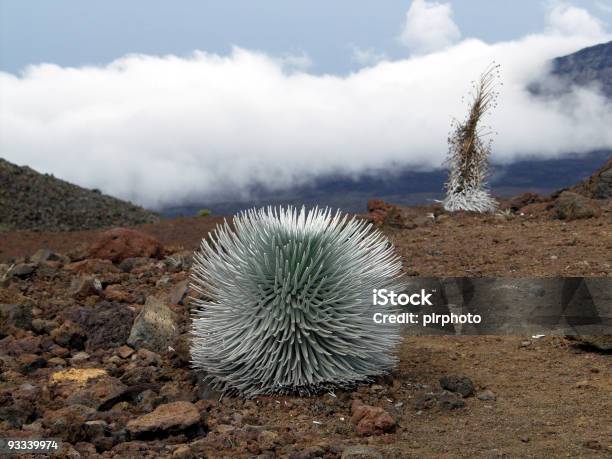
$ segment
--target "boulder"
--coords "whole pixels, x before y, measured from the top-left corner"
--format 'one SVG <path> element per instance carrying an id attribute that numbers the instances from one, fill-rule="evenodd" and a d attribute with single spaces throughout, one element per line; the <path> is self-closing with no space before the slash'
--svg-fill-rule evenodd
<path id="1" fill-rule="evenodd" d="M 601 213 L 601 209 L 595 200 L 570 191 L 563 191 L 555 201 L 555 210 L 556 214 L 559 219 L 570 220 L 589 218 L 597 216 Z"/>
<path id="2" fill-rule="evenodd" d="M 520 195 L 511 198 L 502 204 L 501 209 L 508 209 L 514 212 L 516 212 L 522 209 L 526 206 L 531 204 L 540 203 L 544 203 L 550 199 L 535 193 L 527 192 Z"/>
<path id="3" fill-rule="evenodd" d="M 117 347 L 126 344 L 134 319 L 134 313 L 130 308 L 115 302 L 102 301 L 91 307 L 73 307 L 64 312 L 63 316 L 76 324 L 83 330 L 87 337 L 87 347 L 88 351 L 93 351 L 101 348 L 105 348 Z"/>
<path id="4" fill-rule="evenodd" d="M 100 368 L 86 368 L 80 369 L 72 368 L 55 372 L 49 377 L 49 390 L 51 395 L 55 398 L 59 398 L 64 399 L 66 404 L 73 405 L 73 404 L 86 406 L 98 410 L 110 401 L 116 401 L 120 400 L 122 396 L 129 388 L 116 378 L 109 376 L 105 370 Z"/>
<path id="5" fill-rule="evenodd" d="M 387 412 L 383 408 L 367 405 L 357 399 L 352 402 L 351 409 L 352 415 L 351 420 L 356 427 L 357 434 L 365 436 L 378 435 L 392 431 L 396 425 L 395 419 Z"/>
<path id="6" fill-rule="evenodd" d="M 608 199 L 612 198 L 612 157 L 610 157 L 604 165 L 590 177 L 572 188 L 571 191 L 593 199 Z"/>
<path id="7" fill-rule="evenodd" d="M 439 381 L 441 388 L 459 394 L 463 397 L 467 397 L 474 394 L 475 390 L 473 382 L 468 377 L 462 376 L 450 375 L 441 377 Z"/>
<path id="8" fill-rule="evenodd" d="M 177 315 L 159 299 L 154 297 L 149 297 L 135 320 L 128 338 L 127 343 L 131 346 L 136 349 L 143 347 L 159 353 L 163 353 L 167 351 L 169 346 L 172 346 L 178 334 Z"/>
<path id="9" fill-rule="evenodd" d="M 89 248 L 89 256 L 93 258 L 97 258 L 109 260 L 116 264 L 128 258 L 138 257 L 161 258 L 164 252 L 162 244 L 158 240 L 151 236 L 138 231 L 124 228 L 114 228 L 100 234 L 97 239 Z"/>

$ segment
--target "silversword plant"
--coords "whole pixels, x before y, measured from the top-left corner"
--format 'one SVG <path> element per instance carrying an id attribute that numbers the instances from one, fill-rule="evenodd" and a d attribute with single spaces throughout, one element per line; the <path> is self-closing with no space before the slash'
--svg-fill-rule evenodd
<path id="1" fill-rule="evenodd" d="M 398 330 L 376 324 L 372 319 L 372 290 L 379 287 L 400 292 L 404 285 L 401 273 L 401 261 L 385 236 L 368 222 L 325 209 L 301 210 L 290 208 L 250 210 L 235 216 L 232 227 L 226 222 L 211 235 L 210 242 L 204 240 L 195 256 L 191 279 L 193 288 L 205 299 L 197 300 L 193 320 L 192 362 L 195 368 L 204 370 L 207 380 L 219 389 L 248 396 L 271 393 L 310 393 L 336 385 L 349 385 L 388 371 L 396 361 L 393 351 L 399 340 Z"/>
<path id="2" fill-rule="evenodd" d="M 498 94 L 495 90 L 495 84 L 499 76 L 499 65 L 492 64 L 481 76 L 479 80 L 473 83 L 474 89 L 471 100 L 469 113 L 463 122 L 454 121 L 453 130 L 448 138 L 449 148 L 449 154 L 448 161 L 450 168 L 449 178 L 445 185 L 447 193 L 443 203 L 444 208 L 449 211 L 457 211 L 461 210 L 479 212 L 492 212 L 496 210 L 498 203 L 490 195 L 486 186 L 486 180 L 488 172 L 488 160 L 491 150 L 491 139 L 484 140 L 491 132 L 481 126 L 482 119 L 496 103 Z"/>

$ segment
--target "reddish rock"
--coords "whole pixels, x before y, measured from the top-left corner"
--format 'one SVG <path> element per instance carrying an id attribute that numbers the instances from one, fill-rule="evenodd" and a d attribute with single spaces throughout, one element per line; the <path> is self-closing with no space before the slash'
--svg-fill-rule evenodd
<path id="1" fill-rule="evenodd" d="M 92 276 L 86 276 L 84 277 L 79 277 L 72 279 L 70 287 L 69 292 L 73 298 L 78 299 L 83 299 L 93 295 L 97 295 L 101 292 L 102 288 L 101 284 L 99 280 Z"/>
<path id="2" fill-rule="evenodd" d="M 116 351 L 117 355 L 123 359 L 126 359 L 130 357 L 135 351 L 131 347 L 124 345 L 119 347 Z"/>
<path id="3" fill-rule="evenodd" d="M 384 202 L 383 200 L 370 200 L 367 205 L 368 213 L 366 216 L 374 225 L 379 226 L 383 224 L 390 210 L 393 209 L 393 206 Z"/>
<path id="4" fill-rule="evenodd" d="M 352 402 L 351 408 L 352 414 L 351 421 L 355 424 L 357 433 L 364 436 L 377 435 L 392 431 L 396 425 L 396 421 L 390 414 L 380 407 L 376 407 L 365 404 L 361 401 L 357 399 Z"/>
<path id="5" fill-rule="evenodd" d="M 502 204 L 502 209 L 508 209 L 514 212 L 516 212 L 522 209 L 526 206 L 532 204 L 539 203 L 543 203 L 549 201 L 550 199 L 546 197 L 537 194 L 535 193 L 527 192 L 520 195 L 511 198 Z"/>
<path id="6" fill-rule="evenodd" d="M 91 407 L 97 410 L 106 405 L 113 405 L 121 400 L 122 395 L 127 391 L 128 387 L 115 378 L 108 376 L 104 376 L 99 378 L 95 378 L 87 382 L 84 387 L 69 395 L 66 399 L 66 404 L 78 404 Z"/>
<path id="7" fill-rule="evenodd" d="M 68 264 L 64 266 L 65 270 L 77 273 L 96 274 L 100 274 L 117 273 L 121 270 L 110 261 L 93 258 L 88 259 Z"/>
<path id="8" fill-rule="evenodd" d="M 133 303 L 135 299 L 133 295 L 123 287 L 119 284 L 112 284 L 107 287 L 104 291 L 104 296 L 107 300 L 119 302 L 124 303 Z"/>
<path id="9" fill-rule="evenodd" d="M 144 415 L 132 420 L 127 423 L 127 430 L 133 435 L 138 435 L 155 432 L 160 433 L 167 431 L 178 431 L 183 430 L 196 424 L 200 421 L 200 415 L 196 406 L 189 402 L 181 401 L 165 404 L 159 406 L 152 412 Z"/>
<path id="10" fill-rule="evenodd" d="M 95 415 L 95 409 L 77 404 L 64 407 L 58 410 L 50 410 L 45 413 L 42 422 L 44 427 L 49 430 L 50 436 L 60 437 L 63 441 L 76 442 L 85 439 L 85 433 L 83 429 L 83 424 Z"/>
<path id="11" fill-rule="evenodd" d="M 53 329 L 50 336 L 57 344 L 63 347 L 80 350 L 84 349 L 84 345 L 87 338 L 86 334 L 80 326 L 70 321 L 66 321 L 57 328 Z"/>
<path id="12" fill-rule="evenodd" d="M 97 240 L 90 246 L 89 251 L 90 257 L 103 259 L 118 263 L 128 258 L 139 257 L 159 258 L 163 256 L 163 246 L 158 240 L 151 236 L 134 230 L 123 228 L 114 228 L 100 234 Z"/>
<path id="13" fill-rule="evenodd" d="M 551 202 L 541 202 L 537 203 L 529 204 L 521 208 L 520 212 L 526 215 L 533 215 L 550 214 L 550 210 L 554 204 Z"/>

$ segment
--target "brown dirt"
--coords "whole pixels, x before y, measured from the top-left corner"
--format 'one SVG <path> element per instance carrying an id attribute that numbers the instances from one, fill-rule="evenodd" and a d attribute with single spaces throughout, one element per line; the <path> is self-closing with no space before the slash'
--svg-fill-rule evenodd
<path id="1" fill-rule="evenodd" d="M 503 276 L 507 277 L 592 276 L 609 276 L 612 271 L 612 215 L 608 214 L 595 218 L 570 221 L 555 220 L 545 215 L 531 216 L 512 215 L 508 218 L 497 215 L 465 214 L 443 215 L 434 223 L 419 226 L 411 230 L 389 228 L 387 232 L 398 249 L 407 270 L 421 276 Z"/>
<path id="2" fill-rule="evenodd" d="M 6 262 L 13 258 L 34 254 L 39 248 L 44 248 L 61 253 L 67 253 L 78 247 L 91 244 L 104 229 L 90 230 L 63 232 L 33 231 L 22 230 L 0 233 L 0 262 Z M 209 217 L 182 218 L 163 220 L 157 223 L 139 225 L 130 227 L 155 237 L 165 246 L 182 247 L 189 249 L 196 249 L 202 238 L 223 221 L 224 217 L 209 216 Z"/>
<path id="3" fill-rule="evenodd" d="M 425 221 L 412 229 L 383 227 L 396 246 L 403 259 L 408 274 L 424 276 L 506 276 L 510 277 L 547 276 L 609 276 L 612 272 L 612 215 L 608 213 L 596 218 L 570 221 L 555 220 L 546 215 L 510 216 L 467 214 L 443 214 L 435 220 L 426 220 L 432 208 L 412 208 Z M 63 253 L 68 252 L 80 244 L 92 242 L 101 230 L 68 232 L 48 232 L 14 231 L 0 234 L 0 262 L 6 262 L 15 257 L 31 254 L 42 247 Z M 165 245 L 193 250 L 197 247 L 202 238 L 218 224 L 223 222 L 223 217 L 195 217 L 169 220 L 133 227 L 160 240 Z"/>
<path id="4" fill-rule="evenodd" d="M 559 338 L 546 338 L 535 340 L 527 347 L 520 347 L 525 337 L 474 337 L 422 336 L 405 338 L 400 353 L 401 364 L 391 377 L 379 384 L 383 390 L 375 390 L 367 386 L 357 390 L 354 394 L 337 392 L 335 399 L 329 395 L 298 400 L 300 409 L 296 409 L 296 399 L 291 397 L 263 397 L 257 403 L 260 414 L 272 430 L 284 430 L 288 425 L 300 432 L 307 432 L 313 443 L 365 443 L 375 446 L 387 457 L 400 458 L 505 457 L 603 457 L 612 453 L 612 400 L 608 397 L 612 390 L 612 362 L 608 356 L 588 353 L 575 349 L 566 340 Z M 414 401 L 423 394 L 440 389 L 438 379 L 447 374 L 467 375 L 474 381 L 478 392 L 486 388 L 495 394 L 496 401 L 483 401 L 473 396 L 466 398 L 464 408 L 449 411 L 440 409 L 418 410 Z M 350 397 L 359 397 L 374 405 L 382 407 L 400 419 L 395 433 L 369 438 L 356 438 L 350 420 Z M 243 403 L 230 398 L 226 406 L 238 409 Z M 334 408 L 332 412 L 321 408 L 321 403 Z M 404 403 L 396 409 L 398 402 Z"/>
<path id="5" fill-rule="evenodd" d="M 375 384 L 313 397 L 261 397 L 250 401 L 226 395 L 221 401 L 201 394 L 197 379 L 178 349 L 158 356 L 145 353 L 122 358 L 124 348 L 109 344 L 95 349 L 85 346 L 89 355 L 82 363 L 72 360 L 83 349 L 54 345 L 65 318 L 105 317 L 93 323 L 87 339 L 105 342 L 125 340 L 119 323 L 114 324 L 108 308 L 128 308 L 135 316 L 148 296 L 170 295 L 188 276 L 188 268 L 173 270 L 157 259 L 126 273 L 99 263 L 92 273 L 101 280 L 106 290 L 80 299 L 69 290 L 76 273 L 59 262 L 44 264 L 30 277 L 12 280 L 0 292 L 0 303 L 32 305 L 34 318 L 49 322 L 52 331 L 14 329 L 0 344 L 0 436 L 52 436 L 44 427 L 54 423 L 54 410 L 75 407 L 69 400 L 50 396 L 52 374 L 62 368 L 101 368 L 130 387 L 124 398 L 108 411 L 95 408 L 98 385 L 82 395 L 95 407 L 89 409 L 94 419 L 107 419 L 109 433 L 103 438 L 73 428 L 85 439 L 73 445 L 89 452 L 95 443 L 103 457 L 171 457 L 179 445 L 201 457 L 222 458 L 271 457 L 302 458 L 313 457 L 339 458 L 349 445 L 367 445 L 389 458 L 432 457 L 610 457 L 612 453 L 612 362 L 609 355 L 588 352 L 562 337 L 476 336 L 406 336 L 399 352 L 400 363 L 391 375 L 378 379 Z M 429 209 L 418 209 L 415 228 L 388 227 L 384 229 L 398 247 L 408 272 L 425 276 L 610 276 L 612 239 L 610 215 L 564 223 L 546 216 L 484 216 L 461 214 L 428 219 Z M 186 431 L 166 437 L 152 437 L 143 442 L 126 442 L 122 432 L 128 422 L 154 409 L 143 400 L 126 397 L 147 390 L 158 404 L 190 399 L 198 407 L 206 432 L 191 438 Z M 66 254 L 77 245 L 93 241 L 99 231 L 52 233 L 18 231 L 0 234 L 0 259 L 29 255 L 44 247 Z M 137 228 L 160 239 L 168 247 L 192 249 L 222 218 L 208 217 L 170 220 Z M 450 410 L 436 404 L 430 407 L 418 403 L 430 392 L 440 393 L 439 378 L 449 375 L 465 376 L 473 380 L 477 392 L 492 390 L 496 400 L 482 400 L 473 395 L 464 399 L 465 407 Z M 394 432 L 366 437 L 358 435 L 350 418 L 353 398 L 386 410 L 398 422 Z M 37 406 L 23 422 L 32 430 L 19 430 L 2 423 L 2 416 L 16 417 L 31 404 Z M 170 304 L 180 318 L 181 334 L 189 327 L 188 305 Z M 104 296 L 117 288 L 127 299 L 104 304 Z M 40 395 L 28 400 L 31 389 Z M 66 429 L 66 435 L 76 435 L 74 430 Z M 58 354 L 64 357 L 56 368 Z"/>

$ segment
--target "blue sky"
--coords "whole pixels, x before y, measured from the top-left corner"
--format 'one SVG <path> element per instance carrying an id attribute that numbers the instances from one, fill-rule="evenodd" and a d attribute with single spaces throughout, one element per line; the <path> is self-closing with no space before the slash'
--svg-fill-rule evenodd
<path id="1" fill-rule="evenodd" d="M 407 0 L 335 0 L 331 1 L 241 0 L 185 0 L 181 1 L 139 0 L 109 0 L 93 2 L 78 0 L 0 0 L 0 70 L 15 73 L 27 65 L 48 62 L 64 66 L 80 66 L 86 64 L 104 64 L 128 53 L 185 55 L 196 49 L 225 54 L 235 45 L 249 49 L 258 49 L 277 56 L 306 53 L 312 61 L 311 73 L 345 73 L 361 66 L 353 57 L 355 47 L 392 58 L 406 57 L 407 51 L 397 40 L 405 13 L 411 2 Z M 544 26 L 545 10 L 551 1 L 523 0 L 459 0 L 451 2 L 454 19 L 464 37 L 477 37 L 489 43 L 512 39 L 540 31 Z M 572 5 L 584 8 L 609 24 L 611 18 L 612 0 L 573 0 Z"/>

